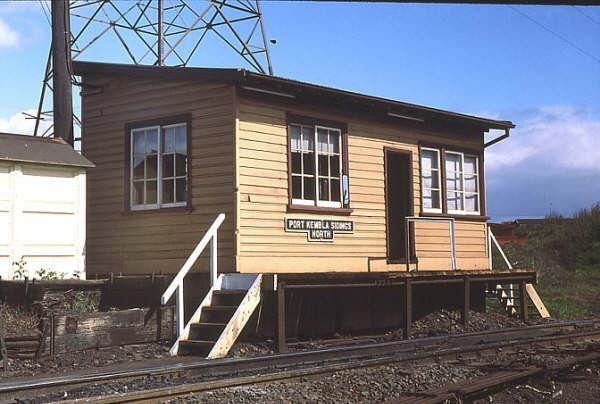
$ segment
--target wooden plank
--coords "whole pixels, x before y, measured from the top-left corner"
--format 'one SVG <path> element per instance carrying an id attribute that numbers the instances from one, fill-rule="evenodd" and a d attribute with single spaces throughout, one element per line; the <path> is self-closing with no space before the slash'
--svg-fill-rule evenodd
<path id="1" fill-rule="evenodd" d="M 550 314 L 542 301 L 534 287 L 531 283 L 526 283 L 526 290 L 528 295 L 531 299 L 534 305 L 538 311 L 542 318 L 549 318 Z"/>

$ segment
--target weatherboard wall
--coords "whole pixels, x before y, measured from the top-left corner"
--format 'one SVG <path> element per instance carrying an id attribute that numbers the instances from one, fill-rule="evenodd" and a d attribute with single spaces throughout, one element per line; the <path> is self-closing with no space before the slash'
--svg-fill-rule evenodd
<path id="1" fill-rule="evenodd" d="M 87 266 L 89 274 L 106 274 L 111 272 L 129 274 L 174 273 L 178 271 L 217 215 L 224 212 L 227 216 L 218 233 L 219 267 L 221 271 L 231 271 L 234 267 L 234 186 L 234 98 L 233 87 L 226 84 L 184 80 L 160 80 L 143 78 L 88 75 L 84 78 L 85 89 L 82 95 L 83 137 L 82 148 L 85 155 L 97 165 L 88 173 L 88 215 Z M 126 142 L 128 138 L 125 127 L 130 123 L 191 113 L 191 172 L 190 177 L 191 205 L 183 209 L 165 209 L 143 212 L 131 212 L 126 207 L 125 198 L 129 198 L 126 189 Z M 208 271 L 208 248 L 194 266 L 193 271 Z"/>
<path id="2" fill-rule="evenodd" d="M 386 246 L 386 215 L 384 153 L 385 147 L 410 151 L 412 155 L 412 184 L 414 211 L 417 216 L 421 210 L 419 160 L 419 142 L 425 142 L 478 150 L 482 149 L 482 136 L 467 137 L 459 132 L 419 129 L 399 123 L 378 123 L 373 120 L 342 113 L 333 114 L 317 109 L 268 102 L 252 97 L 239 96 L 236 108 L 237 171 L 236 180 L 238 185 L 237 202 L 237 267 L 239 272 L 316 272 L 339 271 L 390 271 L 405 270 L 405 264 L 388 264 Z M 342 217 L 325 213 L 288 213 L 287 114 L 298 115 L 346 123 L 348 128 L 349 187 L 351 214 Z M 448 223 L 416 223 L 415 247 L 420 270 L 446 270 L 451 268 L 450 232 Z M 456 219 L 456 230 L 457 265 L 459 269 L 487 269 L 486 222 Z M 284 232 L 285 217 L 344 219 L 354 220 L 354 234 L 336 234 L 332 242 L 308 242 L 306 234 Z"/>

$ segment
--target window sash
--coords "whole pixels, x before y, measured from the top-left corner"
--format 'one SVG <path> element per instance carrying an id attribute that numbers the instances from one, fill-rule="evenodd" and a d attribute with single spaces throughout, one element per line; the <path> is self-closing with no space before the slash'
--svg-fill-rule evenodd
<path id="1" fill-rule="evenodd" d="M 442 190 L 441 167 L 440 151 L 437 149 L 423 147 L 421 150 L 424 151 L 428 151 L 434 153 L 436 162 L 437 164 L 436 168 L 431 167 L 430 170 L 431 171 L 432 185 L 436 182 L 433 179 L 435 173 L 437 176 L 437 187 L 424 187 L 424 179 L 423 174 L 421 178 L 422 195 L 424 190 L 427 190 L 431 192 L 432 206 L 433 204 L 433 194 L 437 191 L 437 208 L 433 207 L 422 207 L 424 212 L 442 213 Z M 421 166 L 423 163 L 423 155 L 421 155 Z M 425 198 L 423 195 L 422 197 L 422 203 Z"/>
<path id="2" fill-rule="evenodd" d="M 450 171 L 456 174 L 451 180 L 454 181 L 458 180 L 460 184 L 460 189 L 447 190 L 448 175 L 448 171 L 446 171 L 446 199 L 448 200 L 449 194 L 456 194 L 459 198 L 461 209 L 451 209 L 447 208 L 448 213 L 455 214 L 480 214 L 480 199 L 479 172 L 479 160 L 478 156 L 454 151 L 446 151 L 445 155 L 457 155 L 459 158 L 459 166 L 458 171 L 452 170 Z M 475 160 L 474 173 L 465 175 L 465 156 Z M 466 191 L 465 182 L 465 176 L 475 179 L 476 188 L 476 192 Z M 475 196 L 475 200 L 476 210 L 467 210 L 466 201 L 467 203 L 467 196 Z M 446 170 L 446 161 L 444 167 Z"/>
<path id="3" fill-rule="evenodd" d="M 318 125 L 304 125 L 296 123 L 290 123 L 290 131 L 293 126 L 300 127 L 300 137 L 299 141 L 300 147 L 295 147 L 290 134 L 290 146 L 291 154 L 290 159 L 296 153 L 301 155 L 301 162 L 300 173 L 295 172 L 290 168 L 290 178 L 301 177 L 301 189 L 300 194 L 302 198 L 291 198 L 292 204 L 297 205 L 337 208 L 342 208 L 343 188 L 342 190 L 343 163 L 342 132 L 339 128 L 334 128 Z M 314 178 L 314 199 L 304 199 L 304 178 Z M 314 174 L 305 174 L 303 154 L 311 152 L 314 156 Z M 313 136 L 312 149 L 308 150 L 304 150 L 304 136 L 303 127 L 311 127 Z M 319 150 L 319 130 L 327 132 L 327 151 L 323 151 Z M 328 171 L 326 176 L 319 173 L 319 156 L 327 156 Z M 321 199 L 320 194 L 320 183 L 324 178 L 327 182 L 328 186 L 328 200 Z M 338 156 L 338 176 L 331 176 L 331 156 Z M 339 201 L 331 201 L 332 189 L 331 185 L 334 181 L 338 181 L 338 191 Z M 328 149 L 331 144 L 330 139 L 332 135 L 337 136 L 337 152 Z M 290 188 L 293 193 L 293 180 Z"/>
<path id="4" fill-rule="evenodd" d="M 163 203 L 163 180 L 174 180 L 173 200 L 176 200 L 176 189 L 177 179 L 185 179 L 186 191 L 189 192 L 188 179 L 189 158 L 187 150 L 188 138 L 187 127 L 187 123 L 177 123 L 175 124 L 150 126 L 146 127 L 134 128 L 130 130 L 130 176 L 129 180 L 130 188 L 130 210 L 144 210 L 175 207 L 182 207 L 187 205 L 187 201 L 178 201 Z M 149 180 L 146 179 L 146 167 L 144 170 L 144 176 L 142 179 L 134 180 L 134 159 L 135 151 L 134 134 L 138 132 L 144 132 L 148 130 L 156 130 L 157 154 L 157 169 L 156 178 Z M 173 176 L 163 178 L 163 159 L 165 155 L 170 157 L 177 153 L 164 153 L 163 147 L 165 135 L 165 128 L 186 127 L 185 135 L 186 145 L 185 156 L 186 154 L 185 175 L 177 175 L 175 165 L 173 168 Z M 150 181 L 156 182 L 156 203 L 145 203 L 146 185 Z M 144 182 L 144 203 L 140 204 L 136 204 L 134 198 L 134 187 L 136 182 Z M 144 154 L 145 159 L 148 154 Z"/>
<path id="5" fill-rule="evenodd" d="M 470 214 L 476 215 L 481 214 L 481 190 L 480 177 L 479 156 L 467 153 L 448 150 L 445 150 L 445 155 L 443 161 L 441 161 L 442 150 L 428 147 L 421 147 L 421 151 L 426 151 L 433 152 L 437 158 L 437 168 L 430 168 L 432 185 L 435 184 L 434 178 L 437 173 L 438 179 L 438 188 L 432 186 L 428 187 L 424 186 L 423 162 L 424 158 L 422 152 L 420 157 L 421 171 L 421 186 L 422 212 L 441 213 L 444 211 L 450 214 L 457 214 L 461 215 Z M 440 208 L 428 208 L 424 207 L 425 191 L 429 191 L 433 198 L 433 192 L 438 192 Z M 457 165 L 457 169 L 448 169 L 449 155 L 458 157 Z M 467 173 L 465 162 L 468 159 L 472 159 L 473 173 Z M 474 203 L 476 209 L 472 210 L 467 209 L 467 200 L 475 196 Z M 450 209 L 451 199 L 455 199 L 459 209 Z M 471 181 L 474 181 L 474 190 L 467 190 L 466 184 Z M 456 185 L 450 189 L 449 183 L 455 182 Z M 441 180 L 442 172 L 444 175 L 444 181 Z M 442 200 L 442 191 L 445 196 Z"/>

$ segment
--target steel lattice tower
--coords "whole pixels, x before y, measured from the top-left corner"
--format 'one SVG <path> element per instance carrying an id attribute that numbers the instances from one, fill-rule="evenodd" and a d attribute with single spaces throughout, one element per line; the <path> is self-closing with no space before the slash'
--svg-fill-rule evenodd
<path id="1" fill-rule="evenodd" d="M 208 48 L 219 55 L 237 55 L 245 67 L 264 74 L 273 74 L 271 62 L 259 0 L 139 0 L 135 1 L 95 0 L 88 1 L 77 0 L 69 2 L 69 11 L 70 51 L 69 60 L 83 60 L 94 48 L 97 60 L 125 63 L 166 66 L 200 66 L 210 64 L 208 54 L 203 54 L 203 50 Z M 52 125 L 42 132 L 39 121 L 52 120 L 52 108 L 47 106 L 52 90 L 52 49 L 51 45 L 46 65 L 43 83 L 36 115 L 25 114 L 28 118 L 36 120 L 33 136 L 52 136 Z M 39 1 L 50 23 L 50 7 L 47 1 Z M 80 127 L 80 119 L 74 113 L 73 120 Z M 75 77 L 71 74 L 72 85 L 78 85 Z"/>

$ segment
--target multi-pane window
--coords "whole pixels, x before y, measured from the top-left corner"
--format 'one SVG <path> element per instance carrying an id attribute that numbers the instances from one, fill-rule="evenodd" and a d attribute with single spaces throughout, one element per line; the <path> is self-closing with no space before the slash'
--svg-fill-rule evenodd
<path id="1" fill-rule="evenodd" d="M 131 186 L 130 205 L 132 210 L 139 210 L 166 207 L 186 206 L 188 187 L 187 180 L 187 123 L 132 129 L 130 134 L 131 150 L 131 170 L 130 174 Z"/>
<path id="2" fill-rule="evenodd" d="M 426 211 L 437 212 L 441 212 L 441 192 L 440 169 L 440 162 L 439 151 L 435 149 L 422 148 L 421 153 L 421 172 L 422 176 L 421 181 L 422 190 L 423 208 Z"/>
<path id="3" fill-rule="evenodd" d="M 341 181 L 342 173 L 341 133 L 340 129 L 309 125 L 297 124 L 290 124 L 291 155 L 292 203 L 301 205 L 331 207 L 342 207 L 341 195 L 342 185 Z"/>
<path id="4" fill-rule="evenodd" d="M 423 212 L 441 212 L 443 207 L 447 213 L 468 214 L 480 214 L 479 168 L 479 160 L 477 156 L 453 151 L 445 150 L 443 161 L 439 149 L 421 148 L 422 193 L 423 207 Z M 442 205 L 440 196 L 445 192 L 446 197 L 445 206 Z M 442 174 L 441 169 L 445 177 L 445 182 L 441 182 Z"/>

